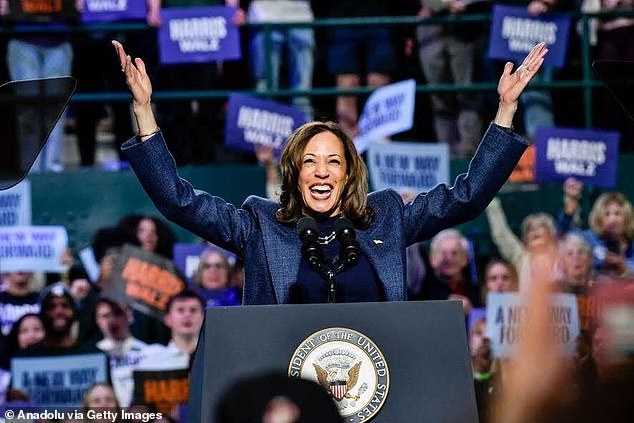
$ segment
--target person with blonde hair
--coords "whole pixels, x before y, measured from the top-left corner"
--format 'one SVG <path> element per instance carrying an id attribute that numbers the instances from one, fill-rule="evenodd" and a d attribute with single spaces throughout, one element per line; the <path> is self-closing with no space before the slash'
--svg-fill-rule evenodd
<path id="1" fill-rule="evenodd" d="M 530 262 L 537 256 L 543 256 L 545 260 L 550 261 L 552 272 L 550 280 L 555 281 L 555 275 L 557 255 L 557 235 L 554 221 L 552 217 L 545 213 L 537 213 L 526 216 L 522 222 L 521 227 L 522 234 L 521 239 L 516 236 L 510 228 L 505 214 L 502 208 L 500 200 L 495 198 L 486 209 L 486 213 L 490 228 L 492 238 L 498 249 L 501 256 L 514 265 L 517 271 L 520 291 L 525 291 L 531 281 Z"/>
<path id="2" fill-rule="evenodd" d="M 593 266 L 599 273 L 624 276 L 634 271 L 634 215 L 632 205 L 625 195 L 619 192 L 611 191 L 603 193 L 595 200 L 588 218 L 589 230 L 581 231 L 589 244 L 593 255 Z M 558 219 L 558 229 L 560 233 L 566 233 L 575 227 L 574 216 L 578 215 L 582 196 L 583 183 L 573 178 L 569 178 L 564 183 L 564 208 Z"/>
<path id="3" fill-rule="evenodd" d="M 230 279 L 232 267 L 228 255 L 216 248 L 208 248 L 201 253 L 199 263 L 196 271 L 193 277 L 193 281 L 196 285 L 196 289 L 206 302 L 206 307 L 215 306 L 227 306 L 238 305 L 241 303 L 240 292 L 238 288 L 230 285 Z"/>
<path id="4" fill-rule="evenodd" d="M 559 244 L 559 276 L 558 281 L 562 290 L 570 292 L 579 293 L 584 292 L 593 285 L 594 279 L 594 275 L 592 261 L 593 260 L 592 251 L 590 246 L 582 234 L 578 232 L 568 232 L 561 240 Z"/>

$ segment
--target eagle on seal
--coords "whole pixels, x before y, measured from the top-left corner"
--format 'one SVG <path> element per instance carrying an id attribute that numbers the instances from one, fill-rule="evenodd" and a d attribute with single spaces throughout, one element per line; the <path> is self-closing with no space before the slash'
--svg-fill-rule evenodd
<path id="1" fill-rule="evenodd" d="M 324 388 L 338 401 L 340 401 L 344 398 L 357 400 L 361 397 L 350 394 L 349 391 L 354 388 L 358 381 L 360 371 L 361 363 L 360 361 L 349 369 L 346 376 L 342 377 L 341 373 L 344 369 L 338 368 L 328 371 L 320 366 L 316 363 L 313 363 L 317 376 L 318 382 Z"/>

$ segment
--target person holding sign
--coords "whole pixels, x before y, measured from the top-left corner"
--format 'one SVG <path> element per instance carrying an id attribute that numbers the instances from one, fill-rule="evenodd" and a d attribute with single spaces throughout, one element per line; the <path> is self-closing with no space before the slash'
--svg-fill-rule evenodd
<path id="1" fill-rule="evenodd" d="M 133 106 L 140 133 L 122 147 L 142 185 L 160 211 L 168 218 L 215 244 L 242 257 L 245 264 L 244 304 L 312 303 L 325 302 L 327 297 L 342 302 L 367 301 L 397 301 L 406 299 L 406 278 L 405 247 L 432 237 L 441 230 L 474 218 L 483 210 L 508 177 L 528 144 L 511 129 L 519 96 L 541 66 L 548 50 L 542 42 L 534 47 L 517 70 L 513 71 L 513 63 L 507 63 L 498 85 L 500 100 L 498 111 L 471 163 L 469 173 L 458 177 L 452 188 L 442 184 L 404 204 L 398 193 L 389 189 L 368 194 L 367 170 L 352 141 L 336 122 L 312 122 L 299 127 L 287 140 L 280 161 L 282 181 L 280 203 L 252 196 L 239 208 L 207 193 L 195 190 L 189 183 L 179 178 L 174 161 L 167 148 L 151 108 L 152 85 L 142 59 L 128 56 L 120 42 L 112 41 L 133 98 Z M 325 284 L 322 277 L 336 271 L 336 283 Z"/>

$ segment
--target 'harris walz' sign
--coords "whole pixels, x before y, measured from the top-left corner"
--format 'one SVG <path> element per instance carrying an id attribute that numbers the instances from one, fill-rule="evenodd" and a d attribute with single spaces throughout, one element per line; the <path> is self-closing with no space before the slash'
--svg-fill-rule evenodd
<path id="1" fill-rule="evenodd" d="M 126 244 L 122 249 L 113 273 L 113 278 L 105 287 L 102 295 L 119 302 L 128 304 L 141 312 L 159 317 L 163 316 L 167 303 L 170 298 L 184 289 L 186 284 L 176 275 L 176 269 L 171 261 L 155 254 Z"/>
<path id="2" fill-rule="evenodd" d="M 554 14 L 547 14 L 537 17 L 528 15 L 525 7 L 516 7 L 496 5 L 493 9 L 492 28 L 491 26 L 488 56 L 495 59 L 511 60 L 521 63 L 527 53 L 539 42 L 545 42 L 550 52 L 544 59 L 544 64 L 560 68 L 565 64 L 565 60 L 570 26 L 570 18 L 564 15 Z"/>
<path id="3" fill-rule="evenodd" d="M 306 115 L 298 108 L 259 98 L 240 94 L 231 94 L 229 101 L 225 131 L 225 145 L 230 148 L 250 152 L 254 151 L 254 145 L 263 145 L 278 150 L 282 147 L 288 136 L 297 128 L 306 122 Z"/>
<path id="4" fill-rule="evenodd" d="M 574 177 L 586 183 L 597 187 L 610 188 L 615 187 L 619 144 L 619 132 L 591 130 L 568 128 L 545 128 L 539 128 L 536 134 L 536 181 L 562 181 L 569 177 Z"/>
<path id="5" fill-rule="evenodd" d="M 146 0 L 85 0 L 85 5 L 82 14 L 82 22 L 105 22 L 123 20 L 138 20 L 145 19 L 147 12 Z"/>
<path id="6" fill-rule="evenodd" d="M 232 18 L 236 11 L 235 7 L 227 7 L 213 6 L 211 7 L 177 8 L 162 9 L 161 14 L 164 23 L 159 30 L 158 36 L 159 40 L 160 60 L 162 64 L 201 63 L 223 60 L 236 60 L 241 58 L 239 34 L 237 26 L 232 22 Z"/>
<path id="7" fill-rule="evenodd" d="M 4 18 L 10 21 L 23 22 L 48 22 L 56 20 L 75 20 L 78 16 L 78 12 L 75 6 L 75 0 L 9 0 L 10 14 Z"/>

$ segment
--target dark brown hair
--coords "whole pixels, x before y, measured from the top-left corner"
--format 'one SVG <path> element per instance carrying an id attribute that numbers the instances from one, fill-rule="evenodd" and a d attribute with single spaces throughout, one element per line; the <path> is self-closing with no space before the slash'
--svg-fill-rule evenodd
<path id="1" fill-rule="evenodd" d="M 341 201 L 341 210 L 343 215 L 352 221 L 357 228 L 363 229 L 368 227 L 373 217 L 373 210 L 367 205 L 368 185 L 367 170 L 364 162 L 357 152 L 353 142 L 336 122 L 310 122 L 299 127 L 289 138 L 281 154 L 280 167 L 282 178 L 280 201 L 280 207 L 276 213 L 276 217 L 279 222 L 285 224 L 293 224 L 302 216 L 303 200 L 298 188 L 299 175 L 302 164 L 302 156 L 306 146 L 313 137 L 322 132 L 332 132 L 341 142 L 344 150 L 348 179 L 343 191 Z"/>

